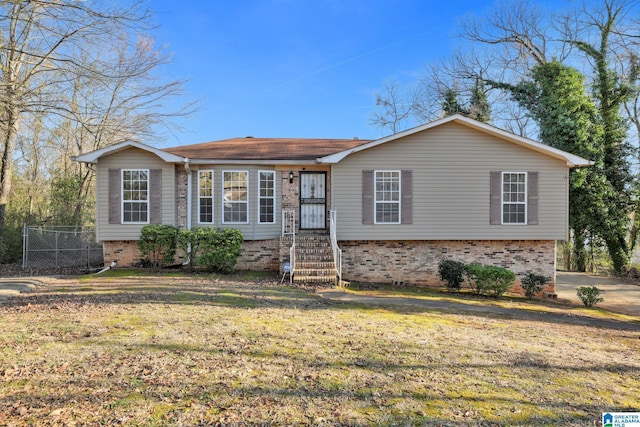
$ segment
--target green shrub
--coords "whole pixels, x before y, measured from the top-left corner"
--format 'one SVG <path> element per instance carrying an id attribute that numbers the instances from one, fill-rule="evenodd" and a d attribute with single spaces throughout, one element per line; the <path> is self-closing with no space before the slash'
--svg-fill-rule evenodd
<path id="1" fill-rule="evenodd" d="M 217 231 L 211 228 L 195 228 L 190 230 L 184 229 L 180 229 L 177 236 L 177 245 L 183 252 L 189 256 L 189 269 L 192 270 L 197 264 L 197 256 L 201 249 L 201 245 L 204 240 L 206 240 L 211 233 L 216 233 Z"/>
<path id="2" fill-rule="evenodd" d="M 521 280 L 521 286 L 525 292 L 525 296 L 529 299 L 531 299 L 537 294 L 543 290 L 545 285 L 550 279 L 547 277 L 533 273 L 534 272 L 528 272 Z"/>
<path id="3" fill-rule="evenodd" d="M 176 227 L 169 225 L 152 224 L 143 226 L 141 230 L 141 236 L 137 243 L 139 248 L 145 259 L 151 266 L 160 267 L 172 264 L 174 261 L 178 231 Z"/>
<path id="4" fill-rule="evenodd" d="M 441 260 L 438 265 L 438 268 L 441 280 L 445 282 L 447 289 L 452 290 L 459 291 L 464 280 L 464 276 L 466 272 L 466 267 L 464 263 L 453 260 Z"/>
<path id="5" fill-rule="evenodd" d="M 473 263 L 466 265 L 466 271 L 467 279 L 472 289 L 478 294 L 484 293 L 484 289 L 485 283 L 482 279 L 478 280 L 478 278 L 482 278 L 483 274 L 483 266 L 480 264 Z"/>
<path id="6" fill-rule="evenodd" d="M 240 230 L 233 228 L 217 229 L 205 228 L 198 231 L 200 238 L 197 243 L 199 248 L 195 256 L 196 264 L 212 271 L 223 273 L 229 273 L 233 271 L 240 253 L 241 246 L 243 241 L 243 236 Z"/>
<path id="7" fill-rule="evenodd" d="M 0 264 L 16 263 L 22 261 L 23 251 L 23 232 L 22 228 L 16 227 L 10 225 L 6 225 L 2 231 L 2 237 L 0 240 Z"/>
<path id="8" fill-rule="evenodd" d="M 598 303 L 605 300 L 599 295 L 605 291 L 603 291 L 594 286 L 590 287 L 581 287 L 577 289 L 577 295 L 586 307 L 592 307 Z"/>
<path id="9" fill-rule="evenodd" d="M 498 297 L 504 294 L 512 286 L 515 281 L 515 274 L 511 271 L 505 268 L 491 265 L 469 264 L 466 268 L 468 280 L 477 294 L 484 294 Z"/>

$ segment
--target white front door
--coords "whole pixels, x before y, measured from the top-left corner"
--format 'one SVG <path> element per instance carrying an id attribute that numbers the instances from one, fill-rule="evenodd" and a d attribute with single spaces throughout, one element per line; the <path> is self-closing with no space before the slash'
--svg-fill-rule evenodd
<path id="1" fill-rule="evenodd" d="M 300 172 L 300 228 L 309 230 L 316 229 L 326 229 L 326 172 Z"/>

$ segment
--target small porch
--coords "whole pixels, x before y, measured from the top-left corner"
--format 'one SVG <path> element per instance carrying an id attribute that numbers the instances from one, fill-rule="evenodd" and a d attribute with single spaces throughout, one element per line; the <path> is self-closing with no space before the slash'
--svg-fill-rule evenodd
<path id="1" fill-rule="evenodd" d="M 338 246 L 335 231 L 336 212 L 333 210 L 329 211 L 329 230 L 316 228 L 309 230 L 297 228 L 298 220 L 295 209 L 282 210 L 282 234 L 280 240 L 280 264 L 283 277 L 288 273 L 290 283 L 341 284 L 341 264 L 342 252 Z"/>

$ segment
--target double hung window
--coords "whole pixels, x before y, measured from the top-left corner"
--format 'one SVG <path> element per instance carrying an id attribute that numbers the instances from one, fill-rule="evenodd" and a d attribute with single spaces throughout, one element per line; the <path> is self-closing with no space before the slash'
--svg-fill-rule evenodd
<path id="1" fill-rule="evenodd" d="M 213 192 L 214 174 L 213 170 L 202 170 L 198 172 L 198 201 L 199 223 L 204 224 L 210 224 L 214 222 L 213 217 L 213 206 L 214 208 Z"/>
<path id="2" fill-rule="evenodd" d="M 400 224 L 401 182 L 401 175 L 400 171 L 375 171 L 374 179 L 375 197 L 374 203 L 375 207 L 375 223 L 380 224 L 384 223 L 389 224 Z"/>
<path id="3" fill-rule="evenodd" d="M 122 223 L 149 223 L 149 170 L 145 169 L 124 169 L 121 171 L 122 195 L 121 199 L 122 203 Z"/>
<path id="4" fill-rule="evenodd" d="M 223 223 L 248 223 L 248 171 L 223 171 Z"/>
<path id="5" fill-rule="evenodd" d="M 259 223 L 275 223 L 275 171 L 260 171 L 259 174 Z"/>
<path id="6" fill-rule="evenodd" d="M 523 172 L 502 172 L 502 224 L 527 224 L 527 173 Z"/>

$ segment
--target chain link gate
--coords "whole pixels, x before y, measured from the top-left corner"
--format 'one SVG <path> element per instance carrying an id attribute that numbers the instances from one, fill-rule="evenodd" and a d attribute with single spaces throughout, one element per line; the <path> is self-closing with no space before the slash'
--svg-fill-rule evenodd
<path id="1" fill-rule="evenodd" d="M 47 268 L 74 267 L 81 268 L 102 267 L 104 263 L 103 252 L 103 245 L 96 242 L 95 233 L 95 228 L 60 227 L 25 226 L 23 236 L 23 268 Z"/>

